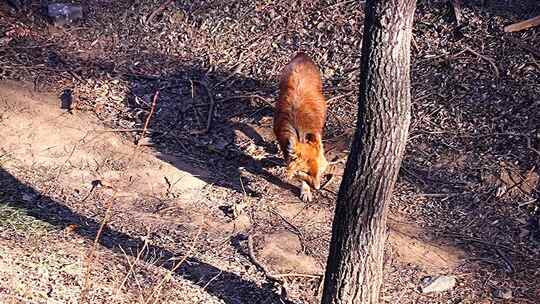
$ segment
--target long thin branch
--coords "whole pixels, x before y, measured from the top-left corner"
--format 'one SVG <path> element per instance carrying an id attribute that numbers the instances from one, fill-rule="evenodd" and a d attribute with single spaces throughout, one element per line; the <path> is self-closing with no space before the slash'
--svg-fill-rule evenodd
<path id="1" fill-rule="evenodd" d="M 104 217 L 101 223 L 96 235 L 91 249 L 86 259 L 86 268 L 83 288 L 81 292 L 81 303 L 87 302 L 87 298 L 90 287 L 90 279 L 93 263 L 95 259 L 96 253 L 100 238 L 107 223 L 111 214 L 112 206 L 118 192 L 118 188 L 114 188 L 114 192 L 113 193 L 106 203 L 106 209 Z M 146 134 L 149 123 L 152 116 L 155 111 L 155 109 L 159 95 L 159 89 L 155 94 L 153 100 L 151 109 L 149 115 L 147 116 L 141 136 L 142 138 Z M 136 159 L 137 153 L 139 150 L 141 140 L 139 140 L 133 151 L 132 156 L 130 157 L 126 166 L 126 169 L 129 168 L 134 159 Z M 121 172 L 128 172 L 125 170 Z"/>
<path id="2" fill-rule="evenodd" d="M 151 13 L 145 21 L 146 24 L 152 23 L 154 18 L 160 13 L 165 10 L 166 7 L 171 4 L 174 0 L 167 0 L 163 3 Z"/>
<path id="3" fill-rule="evenodd" d="M 507 32 L 514 32 L 519 31 L 540 25 L 540 15 L 535 17 L 515 23 L 504 27 L 504 31 Z"/>
<path id="4" fill-rule="evenodd" d="M 479 53 L 468 47 L 464 47 L 464 49 L 475 55 L 480 58 L 488 62 L 493 68 L 497 78 L 499 78 L 500 75 L 499 70 L 494 60 L 493 59 Z"/>
<path id="5" fill-rule="evenodd" d="M 207 117 L 207 123 L 205 129 L 204 129 L 200 131 L 195 131 L 191 133 L 198 134 L 204 134 L 208 133 L 211 128 L 212 121 L 214 112 L 215 102 L 215 101 L 211 92 L 207 85 L 203 82 L 197 81 L 192 81 L 199 84 L 204 88 L 209 99 L 210 105 Z"/>

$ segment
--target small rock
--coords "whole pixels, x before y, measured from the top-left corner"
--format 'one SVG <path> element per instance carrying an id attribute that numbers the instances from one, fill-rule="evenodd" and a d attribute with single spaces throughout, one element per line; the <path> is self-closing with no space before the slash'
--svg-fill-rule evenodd
<path id="1" fill-rule="evenodd" d="M 24 201 L 29 202 L 34 201 L 37 197 L 37 195 L 32 193 L 23 193 L 22 198 Z"/>
<path id="2" fill-rule="evenodd" d="M 512 292 L 511 290 L 507 289 L 497 289 L 493 291 L 493 296 L 494 298 L 505 299 L 510 299 L 513 297 Z"/>
<path id="3" fill-rule="evenodd" d="M 429 293 L 446 291 L 451 289 L 455 287 L 456 282 L 456 278 L 453 276 L 437 276 L 435 277 L 428 277 L 423 279 L 421 285 L 421 292 L 425 294 Z"/>
<path id="4" fill-rule="evenodd" d="M 218 150 L 222 151 L 225 150 L 230 143 L 224 139 L 220 138 L 216 140 L 215 139 L 214 147 Z"/>
<path id="5" fill-rule="evenodd" d="M 47 13 L 48 17 L 52 19 L 52 20 L 56 25 L 60 26 L 72 23 L 74 21 L 83 17 L 82 7 L 77 5 L 68 4 L 62 3 L 54 3 L 48 5 L 47 9 Z"/>

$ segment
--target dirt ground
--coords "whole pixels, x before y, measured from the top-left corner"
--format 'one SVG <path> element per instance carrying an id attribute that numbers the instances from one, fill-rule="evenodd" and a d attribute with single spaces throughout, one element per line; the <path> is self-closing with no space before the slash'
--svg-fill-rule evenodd
<path id="1" fill-rule="evenodd" d="M 84 18 L 66 27 L 51 26 L 41 14 L 39 1 L 32 1 L 27 10 L 17 11 L 0 1 L 0 273 L 0 303 L 81 303 L 83 294 L 88 303 L 319 303 L 321 277 L 326 261 L 334 204 L 344 165 L 337 164 L 313 203 L 301 203 L 297 186 L 285 182 L 281 158 L 271 132 L 272 110 L 280 70 L 296 51 L 307 51 L 321 67 L 329 109 L 324 139 L 329 160 L 345 159 L 355 122 L 363 9 L 361 1 L 89 1 L 84 1 Z M 419 1 L 415 19 L 412 64 L 413 117 L 406 154 L 390 206 L 389 235 L 384 266 L 385 280 L 381 296 L 382 303 L 540 303 L 540 276 L 539 165 L 540 155 L 540 28 L 505 34 L 503 26 L 540 14 L 537 0 L 464 1 L 458 25 L 446 1 Z M 454 275 L 458 284 L 450 291 L 423 295 L 418 287 L 425 276 Z M 274 284 L 252 260 L 250 252 L 271 274 L 280 275 L 285 284 Z M 99 239 L 93 260 L 88 258 L 104 217 L 109 219 Z M 150 113 L 148 133 L 141 132 Z M 152 112 L 153 96 L 160 91 Z"/>

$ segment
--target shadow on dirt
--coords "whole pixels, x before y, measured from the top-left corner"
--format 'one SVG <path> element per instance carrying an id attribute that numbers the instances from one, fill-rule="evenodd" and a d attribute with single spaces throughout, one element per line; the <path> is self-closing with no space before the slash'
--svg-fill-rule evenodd
<path id="1" fill-rule="evenodd" d="M 258 197 L 263 193 L 255 187 L 251 187 L 249 174 L 262 177 L 270 183 L 292 191 L 297 191 L 294 187 L 267 170 L 283 163 L 272 133 L 272 114 L 275 88 L 268 83 L 238 74 L 229 74 L 215 70 L 211 72 L 198 67 L 185 67 L 179 66 L 176 73 L 155 78 L 142 74 L 129 76 L 131 89 L 125 101 L 133 112 L 142 109 L 145 113 L 149 112 L 148 102 L 142 104 L 137 102 L 141 96 L 151 96 L 159 89 L 160 94 L 155 113 L 150 122 L 150 142 L 159 153 L 158 157 L 173 164 L 179 169 L 191 173 L 193 166 L 200 167 L 207 175 L 198 177 L 209 183 L 229 188 L 240 193 L 244 192 L 251 196 Z M 153 56 L 155 61 L 162 62 L 169 60 Z"/>
<path id="2" fill-rule="evenodd" d="M 212 295 L 221 299 L 226 303 L 235 304 L 244 301 L 250 301 L 250 303 L 282 303 L 283 299 L 271 290 L 271 285 L 267 289 L 259 287 L 253 282 L 247 281 L 233 273 L 227 272 L 202 261 L 194 257 L 188 257 L 181 267 L 177 269 L 176 273 L 208 291 Z M 31 187 L 19 181 L 9 173 L 0 168 L 0 186 L 4 197 L 9 197 L 18 204 L 14 206 L 25 208 L 30 216 L 53 225 L 62 230 L 72 223 L 78 226 L 76 233 L 89 240 L 95 239 L 100 224 L 93 219 L 80 215 L 69 208 L 49 197 L 41 195 Z M 99 244 L 118 254 L 129 254 L 136 257 L 139 249 L 146 245 L 144 241 L 139 238 L 105 227 L 100 239 Z M 155 265 L 168 269 L 174 268 L 175 263 L 173 259 L 184 255 L 179 252 L 172 252 L 159 246 L 147 245 L 147 252 L 152 252 L 152 255 L 142 254 L 140 258 L 151 264 L 156 263 L 155 256 L 159 256 L 161 262 Z M 26 201 L 22 199 L 23 194 L 36 197 L 35 201 Z"/>
<path id="3" fill-rule="evenodd" d="M 58 46 L 49 45 L 46 49 L 39 51 L 47 57 L 48 68 L 61 71 L 66 71 L 85 81 L 99 82 L 102 75 L 127 83 L 129 88 L 122 101 L 126 106 L 119 115 L 125 115 L 135 122 L 135 128 L 130 133 L 134 141 L 142 140 L 144 145 L 150 145 L 155 149 L 157 157 L 172 164 L 181 170 L 192 174 L 208 183 L 228 188 L 255 197 L 260 197 L 263 190 L 252 187 L 250 175 L 264 178 L 268 182 L 298 195 L 298 189 L 268 170 L 283 165 L 280 152 L 275 142 L 272 127 L 273 106 L 277 84 L 255 79 L 241 74 L 224 72 L 213 66 L 208 68 L 175 64 L 174 72 L 161 75 L 155 75 L 144 72 L 144 66 L 177 63 L 174 58 L 157 54 L 147 54 L 140 57 L 144 63 L 136 67 L 117 67 L 115 63 L 106 61 L 98 62 L 74 58 L 64 55 Z M 153 96 L 158 89 L 160 93 L 148 127 L 148 138 L 140 138 L 143 126 L 151 111 Z M 66 99 L 72 98 L 76 100 L 78 96 L 66 98 L 66 89 L 60 98 L 59 106 L 66 108 Z"/>

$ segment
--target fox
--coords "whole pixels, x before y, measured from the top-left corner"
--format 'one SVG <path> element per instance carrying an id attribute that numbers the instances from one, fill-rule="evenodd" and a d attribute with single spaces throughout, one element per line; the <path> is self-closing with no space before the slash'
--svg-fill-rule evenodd
<path id="1" fill-rule="evenodd" d="M 283 69 L 279 81 L 279 93 L 274 112 L 273 129 L 279 146 L 287 165 L 287 179 L 291 181 L 296 179 L 301 181 L 300 196 L 303 202 L 311 202 L 313 198 L 311 188 L 320 190 L 321 179 L 328 166 L 328 162 L 325 157 L 322 139 L 327 112 L 326 100 L 322 92 L 322 82 L 320 70 L 313 60 L 303 52 L 298 52 Z"/>

